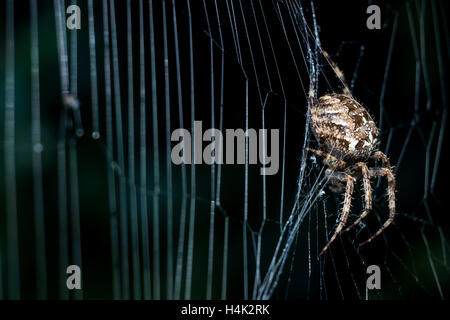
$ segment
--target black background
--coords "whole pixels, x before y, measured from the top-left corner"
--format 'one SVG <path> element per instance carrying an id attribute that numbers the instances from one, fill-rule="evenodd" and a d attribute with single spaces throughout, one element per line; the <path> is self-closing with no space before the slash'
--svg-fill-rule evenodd
<path id="1" fill-rule="evenodd" d="M 383 183 L 376 190 L 374 214 L 368 219 L 368 230 L 343 236 L 333 247 L 332 256 L 327 256 L 321 273 L 315 253 L 325 245 L 323 209 L 320 204 L 301 227 L 296 247 L 296 257 L 288 290 L 289 265 L 273 298 L 303 298 L 319 299 L 364 298 L 365 268 L 362 263 L 381 265 L 383 277 L 382 293 L 370 294 L 371 298 L 397 299 L 427 297 L 440 298 L 420 231 L 427 235 L 434 259 L 443 261 L 438 225 L 448 235 L 448 216 L 445 202 L 448 155 L 448 138 L 444 138 L 435 188 L 425 195 L 426 165 L 433 165 L 436 155 L 437 130 L 430 148 L 430 164 L 426 160 L 426 148 L 433 123 L 440 125 L 444 107 L 440 93 L 448 88 L 441 88 L 430 1 L 410 2 L 416 32 L 419 32 L 417 6 L 424 5 L 424 59 L 428 67 L 431 96 L 427 98 L 422 77 L 420 84 L 418 122 L 397 172 L 397 221 L 375 242 L 357 252 L 352 248 L 372 234 L 379 226 L 376 215 L 382 220 L 388 217 Z M 383 151 L 390 136 L 389 157 L 395 166 L 414 118 L 414 88 L 416 68 L 405 1 L 379 1 L 382 15 L 382 30 L 367 30 L 366 1 L 316 1 L 315 6 L 321 44 L 335 60 L 351 83 L 356 64 L 360 62 L 355 79 L 353 94 L 380 123 L 380 96 L 382 85 L 386 86 L 380 147 Z M 86 134 L 78 142 L 78 156 L 83 262 L 83 291 L 86 299 L 108 299 L 112 296 L 104 134 L 98 142 L 91 138 L 91 115 L 87 13 L 86 3 L 81 1 L 82 28 L 79 32 L 78 66 L 79 78 L 79 97 Z M 273 88 L 265 112 L 267 128 L 283 128 L 284 97 L 287 101 L 286 160 L 284 216 L 288 216 L 294 200 L 303 143 L 309 75 L 300 51 L 294 48 L 295 58 L 305 90 L 301 85 L 275 9 L 279 4 L 287 23 L 289 19 L 281 2 L 262 1 L 284 85 L 285 97 L 277 80 L 273 80 Z M 39 0 L 39 21 L 41 84 L 41 100 L 44 148 L 44 192 L 45 198 L 48 260 L 49 298 L 57 298 L 57 204 L 56 143 L 61 105 L 53 2 Z M 16 5 L 16 148 L 22 290 L 24 298 L 34 298 L 35 287 L 33 239 L 32 205 L 33 195 L 30 158 L 30 99 L 29 24 L 28 5 Z M 244 170 L 242 166 L 223 166 L 222 205 L 232 220 L 230 232 L 229 298 L 242 298 L 242 235 Z M 236 56 L 225 2 L 219 1 L 218 7 L 222 21 L 225 55 L 224 128 L 245 128 L 245 78 Z M 205 128 L 211 127 L 210 43 L 203 2 L 195 1 L 191 5 L 193 23 L 196 108 L 196 120 L 202 120 Z M 209 218 L 210 166 L 202 165 L 197 167 L 197 219 L 195 242 L 193 298 L 204 298 Z M 162 12 L 161 1 L 154 1 L 157 59 L 162 191 L 166 186 L 164 172 L 165 135 Z M 244 68 L 249 80 L 249 127 L 261 128 L 261 106 L 238 2 L 233 2 L 237 13 Z M 190 124 L 189 103 L 189 64 L 187 22 L 187 7 L 185 1 L 176 1 L 180 43 L 185 123 Z M 123 116 L 127 115 L 126 16 L 126 1 L 116 1 Z M 261 221 L 262 182 L 258 165 L 250 168 L 249 225 L 256 231 Z M 172 128 L 178 127 L 171 2 L 167 1 L 169 42 Z M 104 95 L 101 2 L 95 2 L 98 68 L 100 97 L 100 117 L 104 120 Z M 279 220 L 281 168 L 277 176 L 267 178 L 267 210 L 269 220 Z M 138 47 L 138 1 L 133 1 L 135 105 L 135 123 L 138 123 L 139 90 Z M 340 85 L 322 56 L 319 62 L 323 67 L 319 81 L 319 94 L 340 91 Z M 269 222 L 264 231 L 263 265 L 269 263 L 280 225 Z M 448 4 L 435 2 L 438 9 L 443 61 L 443 74 L 448 68 L 448 32 L 442 23 Z M 326 189 L 329 234 L 333 226 L 341 199 Z M 220 49 L 214 45 L 214 73 L 216 101 L 216 128 L 219 114 Z M 221 265 L 221 240 L 217 240 L 213 296 L 220 297 Z M 444 297 L 448 295 L 448 268 L 437 262 L 436 269 Z M 207 7 L 214 41 L 219 37 L 213 2 L 208 2 Z M 307 235 L 312 237 L 313 272 L 308 286 Z M 4 71 L 5 25 L 0 23 L 0 71 Z M 268 90 L 261 71 L 264 63 L 260 54 L 255 56 L 262 93 Z M 397 18 L 397 26 L 387 78 L 385 72 L 392 32 Z M 180 170 L 174 168 L 174 198 L 180 200 Z M 217 211 L 216 238 L 223 239 L 223 214 Z M 308 161 L 308 179 L 313 182 L 321 167 Z M 4 214 L 0 214 L 0 235 L 2 250 L 6 248 Z M 148 51 L 148 5 L 144 0 L 146 47 Z M 285 32 L 292 46 L 298 41 L 291 27 Z M 312 30 L 310 3 L 303 4 L 309 26 Z M 4 207 L 4 171 L 1 172 L 1 213 Z M 4 101 L 4 75 L 0 73 L 0 101 Z M 147 53 L 146 90 L 150 91 L 149 57 Z M 272 59 L 269 68 L 269 78 L 278 80 Z M 250 17 L 250 2 L 242 1 L 243 11 Z M 254 267 L 251 241 L 249 250 L 250 270 Z M 166 201 L 163 191 L 160 202 L 162 218 Z M 354 197 L 354 210 L 360 209 L 358 192 Z M 161 237 L 165 238 L 165 221 L 161 219 Z M 249 30 L 252 42 L 257 35 L 253 26 Z M 0 10 L 0 21 L 5 21 L 4 4 Z M 148 96 L 148 125 L 150 129 L 150 96 Z M 179 201 L 174 203 L 174 212 L 179 212 Z M 327 288 L 320 285 L 321 274 Z M 152 181 L 150 161 L 148 179 Z M 426 110 L 427 101 L 431 101 L 430 109 Z M 101 133 L 106 126 L 101 120 Z M 448 242 L 443 249 L 448 255 Z M 428 211 L 433 219 L 430 226 Z M 128 129 L 124 119 L 124 133 Z M 147 139 L 151 151 L 150 134 Z M 270 49 L 265 47 L 267 58 Z"/>

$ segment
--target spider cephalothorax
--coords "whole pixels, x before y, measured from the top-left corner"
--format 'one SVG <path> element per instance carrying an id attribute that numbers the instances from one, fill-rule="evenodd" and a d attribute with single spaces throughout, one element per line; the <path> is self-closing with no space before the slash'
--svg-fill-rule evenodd
<path id="1" fill-rule="evenodd" d="M 311 118 L 310 123 L 313 133 L 319 144 L 319 150 L 306 149 L 323 158 L 323 162 L 328 167 L 326 173 L 332 185 L 331 189 L 336 192 L 345 192 L 343 207 L 339 223 L 333 235 L 320 254 L 323 254 L 341 231 L 345 225 L 350 212 L 351 200 L 355 182 L 362 177 L 364 194 L 364 211 L 360 216 L 347 230 L 360 223 L 363 218 L 367 216 L 372 207 L 372 194 L 370 178 L 384 175 L 388 181 L 388 193 L 390 214 L 388 219 L 377 232 L 362 244 L 370 242 L 392 223 L 395 215 L 395 179 L 391 169 L 389 161 L 386 155 L 378 150 L 378 128 L 370 115 L 365 108 L 352 97 L 342 73 L 325 51 L 322 51 L 344 85 L 343 94 L 328 94 L 316 99 L 314 94 L 315 79 L 313 83 L 313 87 L 309 94 Z M 381 161 L 383 167 L 370 167 L 366 164 L 370 161 Z"/>

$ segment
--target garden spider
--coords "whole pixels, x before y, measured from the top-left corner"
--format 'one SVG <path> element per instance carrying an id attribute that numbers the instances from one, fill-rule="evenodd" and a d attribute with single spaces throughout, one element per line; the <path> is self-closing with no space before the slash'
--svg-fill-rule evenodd
<path id="1" fill-rule="evenodd" d="M 327 249 L 344 227 L 350 212 L 351 200 L 355 182 L 362 177 L 364 196 L 364 210 L 357 220 L 349 227 L 345 231 L 360 223 L 368 214 L 372 208 L 372 192 L 370 179 L 373 177 L 386 176 L 388 183 L 387 191 L 390 213 L 389 217 L 377 232 L 359 246 L 370 242 L 387 228 L 393 221 L 395 214 L 395 178 L 388 157 L 382 152 L 378 150 L 378 129 L 367 110 L 353 98 L 347 85 L 343 73 L 333 61 L 323 49 L 323 53 L 344 86 L 343 94 L 327 94 L 316 100 L 315 93 L 315 78 L 309 94 L 310 112 L 310 123 L 313 133 L 319 144 L 319 150 L 305 149 L 323 158 L 323 163 L 328 167 L 325 173 L 332 185 L 330 189 L 335 192 L 345 192 L 343 206 L 338 225 L 333 235 L 321 252 L 321 256 Z M 370 167 L 366 164 L 370 161 L 381 161 L 384 167 Z"/>

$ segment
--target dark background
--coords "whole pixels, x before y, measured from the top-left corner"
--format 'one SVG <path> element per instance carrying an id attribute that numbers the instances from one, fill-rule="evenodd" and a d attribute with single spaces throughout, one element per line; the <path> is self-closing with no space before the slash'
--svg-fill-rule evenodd
<path id="1" fill-rule="evenodd" d="M 351 82 L 357 65 L 353 94 L 380 123 L 380 97 L 382 86 L 386 86 L 381 134 L 381 151 L 390 142 L 387 153 L 393 165 L 397 166 L 397 217 L 395 223 L 373 243 L 357 252 L 356 247 L 379 227 L 377 216 L 383 221 L 388 217 L 383 181 L 375 190 L 374 211 L 367 220 L 367 228 L 346 234 L 332 246 L 329 254 L 319 261 L 316 254 L 325 244 L 324 204 L 328 215 L 328 234 L 333 228 L 341 199 L 326 188 L 326 193 L 302 224 L 296 243 L 294 261 L 287 266 L 274 298 L 317 299 L 365 298 L 365 267 L 373 263 L 382 268 L 382 292 L 368 294 L 370 298 L 399 299 L 440 298 L 432 268 L 436 268 L 444 298 L 448 296 L 449 274 L 445 256 L 449 252 L 447 239 L 442 247 L 440 231 L 446 236 L 449 231 L 446 204 L 446 177 L 448 173 L 448 138 L 443 136 L 442 152 L 437 154 L 436 149 L 441 121 L 447 106 L 443 104 L 442 93 L 447 93 L 447 87 L 442 88 L 439 76 L 431 1 L 410 1 L 415 33 L 419 32 L 419 13 L 423 13 L 423 60 L 427 66 L 431 96 L 427 96 L 421 72 L 418 112 L 414 113 L 416 63 L 405 1 L 372 2 L 381 6 L 382 30 L 367 30 L 366 1 L 316 1 L 315 6 L 321 46 L 327 50 Z M 86 134 L 77 142 L 82 240 L 84 298 L 89 299 L 108 299 L 112 297 L 105 142 L 102 13 L 101 2 L 95 2 L 101 140 L 92 140 L 87 9 L 85 1 L 81 1 L 82 27 L 78 34 L 78 81 L 83 123 Z M 262 1 L 284 87 L 284 96 L 269 47 L 264 46 L 272 88 L 265 111 L 266 127 L 283 129 L 285 97 L 287 102 L 286 151 L 284 217 L 288 217 L 294 201 L 303 143 L 309 76 L 304 63 L 307 59 L 298 48 L 297 38 L 283 4 L 276 1 Z M 35 293 L 34 240 L 32 172 L 31 168 L 29 7 L 27 3 L 15 4 L 15 35 L 17 200 L 19 219 L 22 298 L 35 298 Z M 57 298 L 58 250 L 56 149 L 61 101 L 53 1 L 39 1 L 39 21 L 41 100 L 44 153 L 44 184 L 49 298 Z M 224 41 L 225 67 L 223 128 L 245 128 L 245 72 L 249 82 L 249 128 L 261 128 L 262 111 L 256 79 L 263 94 L 269 90 L 262 56 L 256 48 L 253 57 L 258 70 L 255 75 L 240 9 L 242 4 L 252 44 L 256 47 L 257 33 L 252 20 L 250 1 L 234 2 L 241 45 L 242 64 L 237 60 L 225 1 L 217 1 Z M 212 30 L 209 34 L 202 0 L 191 3 L 193 25 L 195 78 L 196 120 L 202 120 L 204 128 L 211 127 L 211 95 L 210 36 L 218 43 L 219 37 L 214 1 L 206 2 Z M 221 204 L 230 219 L 230 256 L 228 274 L 228 298 L 242 298 L 242 227 L 244 199 L 244 166 L 223 166 Z M 197 167 L 197 217 L 194 259 L 193 298 L 204 298 L 209 226 L 210 166 L 202 165 Z M 165 133 L 162 13 L 161 1 L 154 1 L 162 193 L 160 197 L 161 215 L 161 239 L 165 239 Z M 278 175 L 267 177 L 267 207 L 268 221 L 263 232 L 262 274 L 271 258 L 279 233 L 281 166 Z M 176 1 L 183 89 L 184 123 L 190 124 L 188 15 L 186 1 Z M 124 134 L 127 130 L 126 1 L 116 1 Z M 258 230 L 262 214 L 262 178 L 259 174 L 259 166 L 251 166 L 249 174 L 249 225 L 252 231 Z M 171 2 L 167 0 L 172 129 L 179 128 Z M 220 298 L 224 213 L 217 210 L 213 297 Z M 139 123 L 138 2 L 133 0 L 135 123 Z M 449 4 L 436 1 L 444 77 L 448 68 L 448 28 L 443 24 Z M 326 60 L 320 55 L 321 72 L 318 94 L 341 91 L 340 86 Z M 148 150 L 152 150 L 151 139 L 148 3 L 144 0 L 147 82 Z M 0 12 L 0 107 L 4 100 L 5 7 L 2 2 Z M 219 122 L 220 47 L 214 43 L 215 128 Z M 174 166 L 174 219 L 179 219 L 181 189 L 179 168 Z M 4 234 L 4 171 L 1 175 L 0 241 L 3 251 L 7 245 Z M 306 187 L 314 182 L 322 166 L 308 161 Z M 276 12 L 278 4 L 287 27 L 286 35 L 293 48 L 298 74 Z M 440 158 L 436 185 L 426 193 L 435 159 Z M 391 63 L 385 80 L 386 64 L 396 18 L 398 27 L 393 41 Z M 415 120 L 415 126 L 401 163 L 397 163 L 408 133 Z M 254 266 L 252 241 L 249 236 L 250 279 L 252 284 Z M 310 4 L 304 3 L 304 12 L 309 28 L 313 29 Z M 353 203 L 353 215 L 360 209 L 360 191 L 356 190 Z M 312 273 L 308 279 L 308 239 L 311 240 Z M 148 162 L 149 193 L 152 193 L 152 163 Z M 422 234 L 427 236 L 430 252 L 425 249 Z M 162 276 L 164 280 L 165 257 L 162 253 Z M 436 264 L 430 267 L 429 254 Z M 176 226 L 174 240 L 179 235 Z"/>

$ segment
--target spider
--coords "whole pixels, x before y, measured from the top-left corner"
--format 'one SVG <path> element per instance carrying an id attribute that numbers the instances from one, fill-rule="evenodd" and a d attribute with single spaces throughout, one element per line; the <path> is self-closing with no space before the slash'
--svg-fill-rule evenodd
<path id="1" fill-rule="evenodd" d="M 310 126 L 319 145 L 319 150 L 305 148 L 311 152 L 322 158 L 324 164 L 328 167 L 325 172 L 332 191 L 339 193 L 345 192 L 342 210 L 338 224 L 330 240 L 321 251 L 321 255 L 326 251 L 345 226 L 350 212 L 352 194 L 354 189 L 354 185 L 361 177 L 364 194 L 364 209 L 362 213 L 345 231 L 357 225 L 368 215 L 372 208 L 372 199 L 371 178 L 385 176 L 388 182 L 387 192 L 390 212 L 389 217 L 377 232 L 359 246 L 370 242 L 387 228 L 394 221 L 395 211 L 395 178 L 388 157 L 382 152 L 378 150 L 378 128 L 367 110 L 353 98 L 342 72 L 329 56 L 326 51 L 322 50 L 325 57 L 344 86 L 342 94 L 333 93 L 324 95 L 316 100 L 315 93 L 315 78 L 309 94 L 310 110 Z M 382 167 L 369 167 L 368 162 L 382 162 Z"/>

